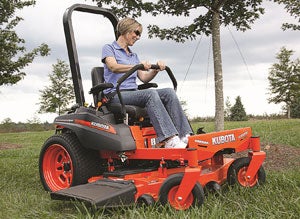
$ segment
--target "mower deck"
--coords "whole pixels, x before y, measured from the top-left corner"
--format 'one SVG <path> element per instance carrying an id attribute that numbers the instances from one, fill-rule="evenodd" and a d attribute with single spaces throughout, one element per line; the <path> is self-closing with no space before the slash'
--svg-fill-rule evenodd
<path id="1" fill-rule="evenodd" d="M 92 177 L 87 184 L 72 187 L 54 192 L 51 193 L 51 198 L 57 200 L 78 200 L 83 201 L 97 207 L 103 206 L 108 207 L 129 205 L 135 203 L 139 197 L 145 194 L 149 194 L 157 201 L 159 197 L 159 190 L 162 184 L 166 179 L 169 176 L 176 173 L 185 173 L 183 178 L 189 181 L 192 178 L 199 182 L 203 187 L 210 182 L 212 182 L 222 185 L 227 179 L 227 172 L 230 165 L 234 160 L 230 158 L 224 158 L 224 164 L 211 166 L 211 161 L 202 162 L 200 166 L 194 168 L 182 167 L 168 169 L 164 167 L 160 167 L 155 170 L 153 168 L 141 169 L 127 169 L 108 172 L 103 173 L 103 175 L 96 177 Z M 187 186 L 186 182 L 183 180 L 179 187 L 185 188 Z"/>

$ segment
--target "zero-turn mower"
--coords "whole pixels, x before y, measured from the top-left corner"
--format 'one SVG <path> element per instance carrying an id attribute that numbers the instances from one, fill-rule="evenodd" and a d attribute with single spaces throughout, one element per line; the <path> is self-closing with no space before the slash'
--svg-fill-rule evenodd
<path id="1" fill-rule="evenodd" d="M 204 188 L 211 190 L 218 190 L 223 183 L 231 185 L 237 184 L 243 187 L 253 187 L 265 182 L 265 172 L 262 166 L 266 156 L 265 152 L 261 151 L 259 137 L 253 137 L 251 127 L 242 128 L 217 132 L 205 133 L 199 132 L 189 137 L 187 149 L 169 149 L 156 147 L 156 133 L 150 122 L 145 109 L 135 106 L 124 105 L 119 87 L 122 82 L 138 69 L 142 69 L 144 65 L 137 65 L 121 77 L 117 86 L 117 94 L 120 99 L 120 104 L 107 102 L 103 95 L 103 90 L 112 86 L 112 84 L 103 82 L 103 67 L 96 67 L 91 70 L 92 84 L 90 92 L 94 99 L 94 106 L 86 106 L 72 24 L 72 12 L 77 11 L 101 15 L 109 19 L 116 31 L 118 19 L 112 12 L 103 8 L 79 4 L 75 4 L 66 10 L 63 17 L 63 21 L 68 52 L 76 99 L 76 104 L 69 113 L 55 118 L 56 134 L 47 139 L 40 152 L 39 165 L 40 177 L 45 190 L 50 191 L 52 199 L 67 200 L 80 200 L 91 204 L 97 207 L 103 206 L 108 207 L 137 203 L 149 205 L 158 202 L 164 205 L 169 204 L 176 209 L 187 209 L 192 206 L 201 206 L 204 201 Z M 248 151 L 247 157 L 234 159 L 224 155 Z M 170 68 L 165 68 L 176 90 L 177 84 L 176 80 Z M 158 86 L 153 83 L 139 85 L 139 89 L 146 89 Z M 151 68 L 158 68 L 154 64 Z"/>

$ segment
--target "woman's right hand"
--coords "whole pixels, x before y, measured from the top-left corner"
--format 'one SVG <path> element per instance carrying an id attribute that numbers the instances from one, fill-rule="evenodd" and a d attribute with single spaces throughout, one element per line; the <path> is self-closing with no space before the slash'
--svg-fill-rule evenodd
<path id="1" fill-rule="evenodd" d="M 151 63 L 148 61 L 143 61 L 140 63 L 144 65 L 144 69 L 147 70 L 149 70 L 151 67 Z"/>

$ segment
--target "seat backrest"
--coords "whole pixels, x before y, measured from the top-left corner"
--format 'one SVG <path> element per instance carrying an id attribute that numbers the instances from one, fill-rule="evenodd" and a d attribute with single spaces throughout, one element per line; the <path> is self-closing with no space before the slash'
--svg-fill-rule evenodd
<path id="1" fill-rule="evenodd" d="M 92 85 L 93 87 L 101 83 L 104 83 L 104 68 L 102 67 L 94 67 L 91 72 L 92 81 Z"/>
<path id="2" fill-rule="evenodd" d="M 92 84 L 93 87 L 99 84 L 104 83 L 104 68 L 102 67 L 94 67 L 91 72 Z M 93 97 L 95 106 L 97 106 L 98 101 L 101 100 L 102 94 L 102 92 L 99 92 L 99 94 L 94 94 Z"/>
<path id="3" fill-rule="evenodd" d="M 147 117 L 147 113 L 145 108 L 142 108 L 137 106 L 129 105 L 125 105 L 125 109 L 128 114 L 129 118 L 134 120 L 135 121 L 139 120 L 139 118 L 143 117 L 143 118 Z M 92 84 L 93 87 L 104 83 L 104 68 L 102 67 L 94 67 L 91 72 Z M 110 103 L 106 105 L 105 104 L 106 110 L 107 109 L 114 114 L 116 119 L 122 121 L 123 121 L 122 110 L 122 105 L 119 103 Z M 101 101 L 104 95 L 103 96 L 103 91 L 98 92 L 100 93 L 97 92 L 93 94 L 94 102 L 95 106 L 97 106 L 99 101 Z"/>

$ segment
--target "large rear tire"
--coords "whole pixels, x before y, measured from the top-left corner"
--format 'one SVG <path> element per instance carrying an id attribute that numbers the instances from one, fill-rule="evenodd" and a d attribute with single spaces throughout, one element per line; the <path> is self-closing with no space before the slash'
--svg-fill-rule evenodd
<path id="1" fill-rule="evenodd" d="M 197 182 L 192 190 L 192 191 L 188 196 L 185 202 L 180 204 L 175 198 L 175 196 L 179 188 L 179 186 L 183 178 L 183 174 L 179 173 L 169 176 L 162 185 L 160 189 L 160 193 L 159 200 L 162 205 L 170 204 L 170 206 L 177 210 L 185 210 L 191 207 L 192 206 L 200 206 L 203 204 L 204 200 L 204 192 L 202 186 Z"/>
<path id="2" fill-rule="evenodd" d="M 40 154 L 39 161 L 39 168 L 40 178 L 44 188 L 48 191 L 56 191 L 67 188 L 77 185 L 87 183 L 87 180 L 91 177 L 100 174 L 100 158 L 97 152 L 93 150 L 87 149 L 81 146 L 75 134 L 71 133 L 64 133 L 62 134 L 54 135 L 47 139 L 47 140 L 42 147 Z"/>
<path id="3" fill-rule="evenodd" d="M 256 175 L 250 180 L 247 179 L 246 173 L 248 169 L 251 159 L 248 157 L 243 157 L 235 160 L 231 165 L 228 170 L 227 176 L 227 180 L 229 185 L 232 186 L 236 184 L 240 185 L 242 187 L 252 187 L 265 183 L 266 179 L 265 169 L 261 166 L 258 171 Z"/>

